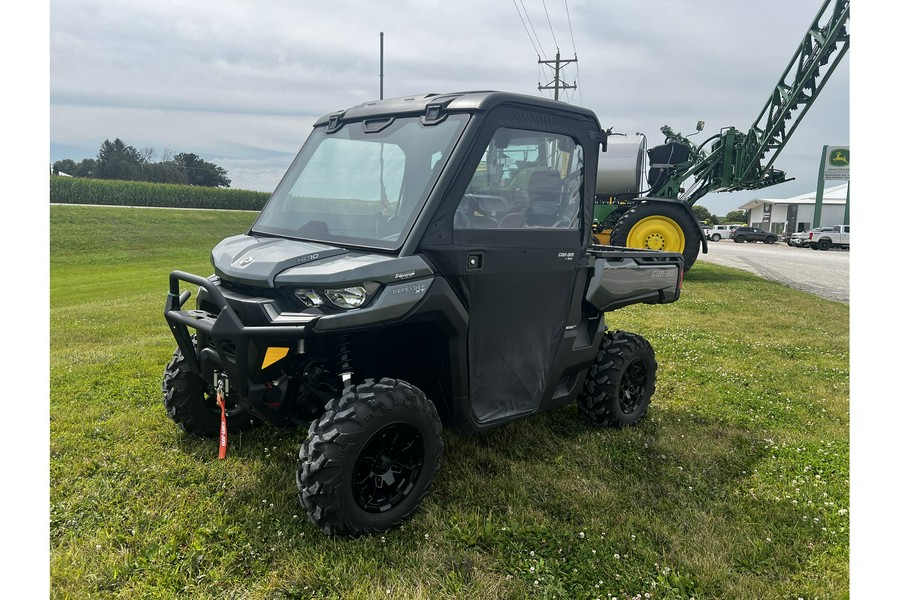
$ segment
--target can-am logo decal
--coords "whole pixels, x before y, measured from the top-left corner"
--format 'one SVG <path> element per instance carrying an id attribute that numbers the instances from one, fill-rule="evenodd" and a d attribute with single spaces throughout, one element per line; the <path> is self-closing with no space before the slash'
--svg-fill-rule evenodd
<path id="1" fill-rule="evenodd" d="M 255 259 L 251 256 L 247 256 L 242 259 L 238 263 L 236 266 L 239 268 L 244 268 L 251 264 L 254 260 Z"/>

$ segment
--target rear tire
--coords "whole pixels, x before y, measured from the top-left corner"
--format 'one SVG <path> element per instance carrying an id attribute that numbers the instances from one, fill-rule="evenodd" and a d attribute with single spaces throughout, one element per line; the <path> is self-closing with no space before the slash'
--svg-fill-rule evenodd
<path id="1" fill-rule="evenodd" d="M 715 242 L 717 242 L 721 240 L 721 235 L 717 233 L 711 236 L 711 240 Z"/>
<path id="2" fill-rule="evenodd" d="M 219 437 L 221 420 L 221 410 L 217 404 L 215 392 L 204 382 L 200 376 L 189 370 L 186 359 L 180 349 L 176 349 L 170 362 L 165 369 L 162 385 L 163 401 L 168 416 L 186 433 L 207 438 Z M 226 401 L 226 416 L 228 432 L 238 434 L 252 429 L 255 423 L 249 412 L 233 403 Z"/>
<path id="3" fill-rule="evenodd" d="M 818 249 L 821 250 L 828 250 L 830 249 L 832 245 L 831 241 L 827 239 L 824 239 L 819 241 L 818 245 Z"/>
<path id="4" fill-rule="evenodd" d="M 747 239 L 743 236 L 738 236 L 734 238 L 734 241 L 737 243 L 744 243 L 746 240 Z"/>
<path id="5" fill-rule="evenodd" d="M 321 417 L 310 425 L 308 436 L 301 447 L 300 464 L 296 478 L 301 502 L 312 522 L 327 535 L 356 536 L 383 532 L 404 522 L 416 511 L 431 490 L 433 479 L 439 468 L 443 449 L 441 421 L 434 405 L 419 389 L 403 381 L 384 378 L 377 383 L 370 379 L 346 390 L 341 398 L 331 399 Z"/>
<path id="6" fill-rule="evenodd" d="M 645 202 L 632 207 L 615 223 L 610 234 L 610 244 L 618 246 L 676 252 L 680 253 L 684 256 L 685 272 L 691 268 L 699 255 L 702 232 L 692 220 L 686 207 L 672 204 Z"/>
<path id="7" fill-rule="evenodd" d="M 580 416 L 593 425 L 622 427 L 636 424 L 646 413 L 655 389 L 657 365 L 654 352 L 649 342 L 639 335 L 623 331 L 606 332 L 594 362 L 589 369 L 582 393 L 578 397 L 577 402 Z"/>

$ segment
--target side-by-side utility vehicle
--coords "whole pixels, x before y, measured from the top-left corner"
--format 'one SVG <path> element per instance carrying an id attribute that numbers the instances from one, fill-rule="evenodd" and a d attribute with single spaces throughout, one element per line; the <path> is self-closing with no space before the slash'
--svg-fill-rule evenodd
<path id="1" fill-rule="evenodd" d="M 178 347 L 163 376 L 164 401 L 168 414 L 185 432 L 222 439 L 262 422 L 279 427 L 309 427 L 296 477 L 301 502 L 313 522 L 328 535 L 356 535 L 385 531 L 411 516 L 431 488 L 442 454 L 442 427 L 477 432 L 574 402 L 587 422 L 611 426 L 634 425 L 645 413 L 655 388 L 657 364 L 652 346 L 640 335 L 606 329 L 605 312 L 638 303 L 670 303 L 679 299 L 684 263 L 681 253 L 593 245 L 591 225 L 598 168 L 608 138 L 591 110 L 539 98 L 493 91 L 399 98 L 368 103 L 322 117 L 249 231 L 223 240 L 212 251 L 213 276 L 173 271 L 164 314 Z M 196 309 L 184 307 L 196 287 Z"/>

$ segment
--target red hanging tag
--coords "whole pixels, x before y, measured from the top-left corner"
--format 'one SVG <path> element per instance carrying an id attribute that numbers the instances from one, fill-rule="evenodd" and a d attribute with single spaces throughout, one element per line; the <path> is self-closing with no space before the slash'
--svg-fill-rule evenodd
<path id="1" fill-rule="evenodd" d="M 223 394 L 220 388 L 217 392 L 217 403 L 220 408 L 221 412 L 220 437 L 219 440 L 219 450 L 218 459 L 225 459 L 227 448 L 227 434 L 226 411 L 225 403 Z"/>

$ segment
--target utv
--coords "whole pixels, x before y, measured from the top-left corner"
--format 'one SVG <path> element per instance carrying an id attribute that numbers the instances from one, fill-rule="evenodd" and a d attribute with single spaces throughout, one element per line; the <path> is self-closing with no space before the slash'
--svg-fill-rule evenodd
<path id="1" fill-rule="evenodd" d="M 591 226 L 598 165 L 607 137 L 592 111 L 558 102 L 508 93 L 472 92 L 393 99 L 368 103 L 322 117 L 249 231 L 218 243 L 210 257 L 216 274 L 206 277 L 174 270 L 164 314 L 178 346 L 162 383 L 167 414 L 187 433 L 208 436 L 246 431 L 261 421 L 279 427 L 309 427 L 296 477 L 301 502 L 313 523 L 327 534 L 350 536 L 386 531 L 410 517 L 429 492 L 442 456 L 442 426 L 475 433 L 576 401 L 582 418 L 602 426 L 634 425 L 645 413 L 654 390 L 657 365 L 651 345 L 637 334 L 607 330 L 603 313 L 635 303 L 669 303 L 679 299 L 684 263 L 681 254 L 592 245 Z M 181 287 L 197 288 L 196 309 L 184 308 L 192 292 Z"/>

